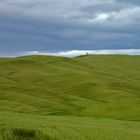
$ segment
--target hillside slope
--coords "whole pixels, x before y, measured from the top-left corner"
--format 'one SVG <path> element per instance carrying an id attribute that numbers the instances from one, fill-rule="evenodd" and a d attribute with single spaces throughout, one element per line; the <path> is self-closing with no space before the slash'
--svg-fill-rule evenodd
<path id="1" fill-rule="evenodd" d="M 140 56 L 107 55 L 89 55 L 89 56 L 73 58 L 68 58 L 49 56 L 31 56 L 12 58 L 0 59 L 0 111 L 4 111 L 22 113 L 38 115 L 46 115 L 69 116 L 77 116 L 86 117 L 84 116 L 99 118 L 107 118 L 127 120 L 140 120 Z"/>

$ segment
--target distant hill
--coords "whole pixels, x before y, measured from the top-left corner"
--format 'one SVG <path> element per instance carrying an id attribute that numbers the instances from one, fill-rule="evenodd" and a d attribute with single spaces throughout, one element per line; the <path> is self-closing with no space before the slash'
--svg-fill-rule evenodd
<path id="1" fill-rule="evenodd" d="M 83 57 L 69 58 L 49 56 L 29 56 L 13 58 L 0 59 L 0 110 L 13 112 L 35 114 L 45 115 L 70 116 L 83 116 L 94 117 L 119 119 L 126 120 L 140 120 L 140 56 L 110 55 L 90 55 Z"/>

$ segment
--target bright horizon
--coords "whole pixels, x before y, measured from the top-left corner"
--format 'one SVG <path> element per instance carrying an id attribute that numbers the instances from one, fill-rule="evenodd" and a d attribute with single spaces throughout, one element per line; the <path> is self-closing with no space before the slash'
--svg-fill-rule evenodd
<path id="1" fill-rule="evenodd" d="M 37 55 L 43 55 L 58 56 L 69 57 L 73 57 L 83 55 L 89 54 L 102 55 L 118 55 L 116 54 L 121 55 L 140 55 L 140 49 L 127 49 L 111 50 L 105 49 L 107 50 L 72 50 L 66 51 L 52 52 L 48 52 L 34 51 L 30 51 L 18 53 L 12 54 L 14 55 L 10 55 L 4 54 L 1 50 L 0 57 L 15 57 L 22 56 Z"/>

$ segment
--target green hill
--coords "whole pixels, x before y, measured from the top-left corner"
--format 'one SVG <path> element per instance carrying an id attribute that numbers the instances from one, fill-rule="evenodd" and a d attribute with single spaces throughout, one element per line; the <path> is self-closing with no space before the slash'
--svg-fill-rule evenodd
<path id="1" fill-rule="evenodd" d="M 34 131 L 44 132 L 46 128 L 43 128 L 47 125 L 49 135 L 53 134 L 57 137 L 43 138 L 49 140 L 55 139 L 66 140 L 90 140 L 94 139 L 101 140 L 135 140 L 140 139 L 140 96 L 140 56 L 114 55 L 91 55 L 87 56 L 83 56 L 74 58 L 69 58 L 49 56 L 29 56 L 13 58 L 0 58 L 0 121 L 2 126 L 0 130 L 2 139 L 6 139 L 10 140 L 11 138 L 2 136 L 12 133 L 12 135 L 20 133 L 20 139 L 38 139 Z M 32 127 L 28 134 L 31 138 L 22 136 L 27 134 L 26 125 L 24 125 L 29 123 Z M 42 125 L 42 119 L 44 119 L 44 124 Z M 16 139 L 16 137 L 14 135 L 12 139 Z M 94 129 L 98 132 L 93 133 Z M 103 130 L 107 128 L 110 130 Z M 67 136 L 64 136 L 66 132 Z"/>

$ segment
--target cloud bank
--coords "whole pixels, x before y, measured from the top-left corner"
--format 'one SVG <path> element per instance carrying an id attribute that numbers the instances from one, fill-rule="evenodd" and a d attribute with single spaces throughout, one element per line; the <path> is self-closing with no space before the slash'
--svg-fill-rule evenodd
<path id="1" fill-rule="evenodd" d="M 49 52 L 51 53 L 47 52 L 49 53 L 46 52 L 32 51 L 22 53 L 19 55 L 46 55 L 57 56 L 72 57 L 83 55 L 86 55 L 87 53 L 90 54 L 94 54 L 98 55 L 105 54 L 115 54 L 130 55 L 140 55 L 140 49 L 122 49 L 118 50 L 76 50 L 66 51 L 53 53 Z"/>
<path id="2" fill-rule="evenodd" d="M 94 50 L 101 49 L 99 50 L 110 49 L 140 49 L 140 2 L 137 0 L 0 0 L 0 48 L 7 54 L 26 51 L 35 50 L 41 51 L 43 52 L 48 51 L 50 52 L 74 50 Z"/>

